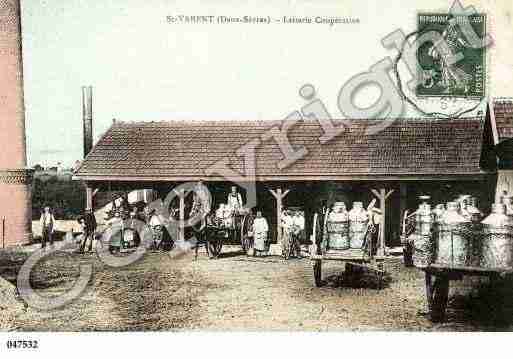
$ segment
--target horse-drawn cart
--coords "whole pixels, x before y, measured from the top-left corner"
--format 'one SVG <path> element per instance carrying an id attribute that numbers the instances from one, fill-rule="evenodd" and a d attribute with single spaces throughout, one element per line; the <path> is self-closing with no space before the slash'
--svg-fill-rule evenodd
<path id="1" fill-rule="evenodd" d="M 240 243 L 243 251 L 247 253 L 253 245 L 253 240 L 251 231 L 254 219 L 253 213 L 246 209 L 228 211 L 227 215 L 218 216 L 214 213 L 207 215 L 205 221 L 204 225 L 201 231 L 200 241 L 204 244 L 210 258 L 217 258 L 221 252 L 224 243 Z"/>
<path id="2" fill-rule="evenodd" d="M 373 202 L 366 211 L 362 207 L 361 202 L 355 202 L 358 213 L 349 220 L 349 215 L 345 210 L 345 206 L 341 201 L 338 205 L 344 209 L 337 214 L 337 202 L 330 213 L 325 207 L 321 212 L 314 213 L 313 225 L 312 244 L 310 248 L 310 258 L 313 262 L 314 284 L 318 287 L 322 286 L 322 262 L 326 260 L 345 262 L 346 273 L 350 274 L 364 267 L 372 270 L 378 275 L 378 285 L 381 289 L 384 273 L 383 264 L 384 256 L 377 253 L 384 253 L 384 248 L 377 248 L 376 226 L 372 214 L 368 216 L 373 208 Z"/>

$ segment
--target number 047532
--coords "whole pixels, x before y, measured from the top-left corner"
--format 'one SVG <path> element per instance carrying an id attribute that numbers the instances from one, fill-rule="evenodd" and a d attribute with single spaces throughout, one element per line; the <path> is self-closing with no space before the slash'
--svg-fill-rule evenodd
<path id="1" fill-rule="evenodd" d="M 7 340 L 6 345 L 8 350 L 9 349 L 38 349 L 39 345 L 38 341 L 36 340 Z"/>

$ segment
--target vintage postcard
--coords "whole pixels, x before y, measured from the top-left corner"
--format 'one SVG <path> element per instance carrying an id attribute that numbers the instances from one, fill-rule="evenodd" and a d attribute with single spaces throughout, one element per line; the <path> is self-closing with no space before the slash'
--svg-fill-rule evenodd
<path id="1" fill-rule="evenodd" d="M 340 333 L 361 331 L 400 332 L 512 331 L 513 325 L 513 7 L 510 0 L 271 1 L 0 0 L 0 332 L 0 353 L 69 354 L 78 347 L 121 355 L 151 355 L 144 348 L 167 350 L 171 344 L 201 351 L 234 346 L 236 355 L 259 355 L 259 348 L 280 347 L 284 355 L 318 356 L 342 342 L 359 353 L 385 348 L 391 353 L 404 349 L 387 344 L 367 345 L 375 339 Z M 469 343 L 443 348 L 475 348 Z M 234 335 L 222 340 L 218 332 Z"/>

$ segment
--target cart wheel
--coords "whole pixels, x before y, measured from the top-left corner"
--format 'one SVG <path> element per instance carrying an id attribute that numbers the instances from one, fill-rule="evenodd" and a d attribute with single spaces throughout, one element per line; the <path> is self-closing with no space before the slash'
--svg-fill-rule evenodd
<path id="1" fill-rule="evenodd" d="M 322 285 L 322 261 L 320 260 L 314 260 L 313 268 L 314 276 L 314 283 L 316 287 L 321 287 Z"/>
<path id="2" fill-rule="evenodd" d="M 252 246 L 250 237 L 248 235 L 248 231 L 249 233 L 251 226 L 252 228 L 254 218 L 253 218 L 252 214 L 248 214 L 243 217 L 240 228 L 240 234 L 241 244 L 243 251 L 247 254 L 249 250 Z"/>

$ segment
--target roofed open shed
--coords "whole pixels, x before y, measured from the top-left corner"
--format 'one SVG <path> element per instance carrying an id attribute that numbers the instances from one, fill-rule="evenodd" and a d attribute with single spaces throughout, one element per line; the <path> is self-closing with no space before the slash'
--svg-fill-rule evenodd
<path id="1" fill-rule="evenodd" d="M 390 201 L 397 210 L 384 216 L 389 219 L 384 236 L 396 237 L 400 219 L 408 204 L 408 197 L 419 192 L 418 181 L 437 189 L 441 201 L 445 201 L 447 184 L 460 188 L 462 183 L 474 186 L 472 190 L 480 189 L 482 183 L 489 180 L 493 170 L 484 166 L 485 119 L 479 118 L 451 119 L 414 119 L 387 120 L 379 133 L 366 134 L 377 124 L 377 120 L 331 120 L 330 125 L 346 127 L 333 138 L 324 143 L 325 128 L 323 122 L 308 119 L 299 121 L 257 121 L 138 122 L 134 123 L 115 122 L 92 149 L 75 173 L 74 178 L 86 181 L 88 189 L 90 206 L 94 189 L 119 188 L 129 189 L 156 188 L 162 196 L 175 185 L 189 181 L 202 181 L 206 184 L 214 182 L 246 183 L 253 181 L 259 183 L 258 200 L 264 200 L 263 192 L 271 191 L 274 200 L 276 237 L 280 239 L 279 225 L 281 209 L 295 192 L 307 192 L 309 196 L 301 197 L 307 218 L 320 204 L 319 197 L 337 198 L 328 194 L 330 190 L 345 192 L 343 200 L 355 200 L 355 194 L 362 193 L 357 186 L 364 186 L 367 200 L 377 197 L 383 212 L 385 208 L 383 193 L 396 190 Z M 486 193 L 480 196 L 483 202 L 492 201 Z"/>

